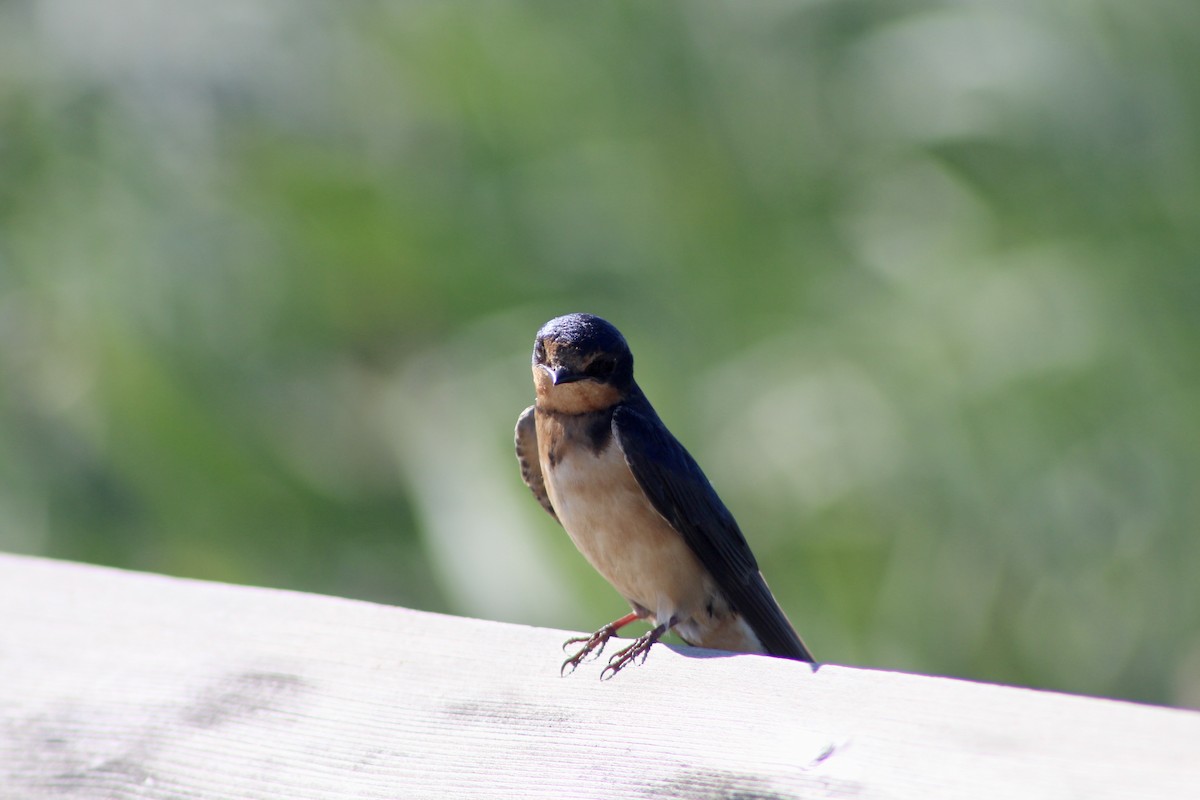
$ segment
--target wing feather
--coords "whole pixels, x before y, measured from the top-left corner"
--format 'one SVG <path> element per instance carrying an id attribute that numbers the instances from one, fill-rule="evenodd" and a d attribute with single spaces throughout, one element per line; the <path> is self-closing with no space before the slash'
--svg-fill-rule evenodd
<path id="1" fill-rule="evenodd" d="M 542 507 L 553 517 L 559 520 L 547 492 L 540 462 L 536 425 L 535 406 L 531 405 L 519 416 L 515 431 L 515 447 L 522 478 Z"/>
<path id="2" fill-rule="evenodd" d="M 683 446 L 669 433 L 643 395 L 635 389 L 635 394 L 614 411 L 612 426 L 616 439 L 633 474 L 655 508 L 681 535 L 714 579 L 727 600 L 751 627 L 769 654 L 811 662 L 813 658 L 770 592 L 742 532 L 700 468 Z"/>

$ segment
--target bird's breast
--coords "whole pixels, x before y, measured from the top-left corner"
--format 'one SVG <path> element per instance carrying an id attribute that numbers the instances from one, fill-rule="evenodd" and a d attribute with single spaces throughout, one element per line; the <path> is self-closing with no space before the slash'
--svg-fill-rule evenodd
<path id="1" fill-rule="evenodd" d="M 690 616 L 704 609 L 712 592 L 712 580 L 682 538 L 653 507 L 625 461 L 618 442 L 611 435 L 601 448 L 588 446 L 596 438 L 588 429 L 594 422 L 576 417 L 539 414 L 537 422 L 540 459 L 548 494 L 560 522 L 582 554 L 627 600 L 645 609 L 658 618 L 664 614 Z"/>

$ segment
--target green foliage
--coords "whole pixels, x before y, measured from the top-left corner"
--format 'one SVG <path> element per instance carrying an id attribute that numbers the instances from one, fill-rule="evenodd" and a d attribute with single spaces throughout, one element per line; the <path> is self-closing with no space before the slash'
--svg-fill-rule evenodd
<path id="1" fill-rule="evenodd" d="M 124 11 L 57 1 L 0 5 L 0 548 L 200 577 L 292 587 L 511 620 L 591 629 L 621 613 L 621 604 L 524 491 L 511 454 L 511 426 L 532 395 L 526 359 L 535 329 L 554 314 L 586 309 L 610 318 L 631 339 L 643 387 L 737 513 L 778 596 L 820 658 L 1200 706 L 1200 192 L 1200 7 L 1191 2 L 749 3 L 166 4 Z"/>

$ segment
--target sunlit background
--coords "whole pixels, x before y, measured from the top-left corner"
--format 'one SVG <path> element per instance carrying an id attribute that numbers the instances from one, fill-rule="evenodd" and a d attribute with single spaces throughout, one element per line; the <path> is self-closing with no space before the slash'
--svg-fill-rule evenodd
<path id="1" fill-rule="evenodd" d="M 300 589 L 509 621 L 591 630 L 626 610 L 521 484 L 511 445 L 513 423 L 532 397 L 528 360 L 535 329 L 559 313 L 588 310 L 612 320 L 632 343 L 641 385 L 737 514 L 780 601 L 820 659 L 1200 707 L 1200 5 L 1192 0 L 819 2 L 415 3 L 195 0 L 11 0 L 0 3 L 0 549 L 225 581 Z"/>

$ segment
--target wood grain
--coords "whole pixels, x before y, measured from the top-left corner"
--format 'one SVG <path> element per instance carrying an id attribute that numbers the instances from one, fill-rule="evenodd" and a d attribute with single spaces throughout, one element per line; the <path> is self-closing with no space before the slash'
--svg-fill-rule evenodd
<path id="1" fill-rule="evenodd" d="M 943 679 L 797 662 L 656 646 L 646 663 L 603 683 L 597 679 L 603 662 L 591 662 L 566 679 L 558 676 L 564 632 L 457 618 L 326 597 L 191 581 L 25 557 L 0 556 L 0 799 L 83 798 L 669 798 L 1192 798 L 1200 796 L 1200 713 Z"/>

